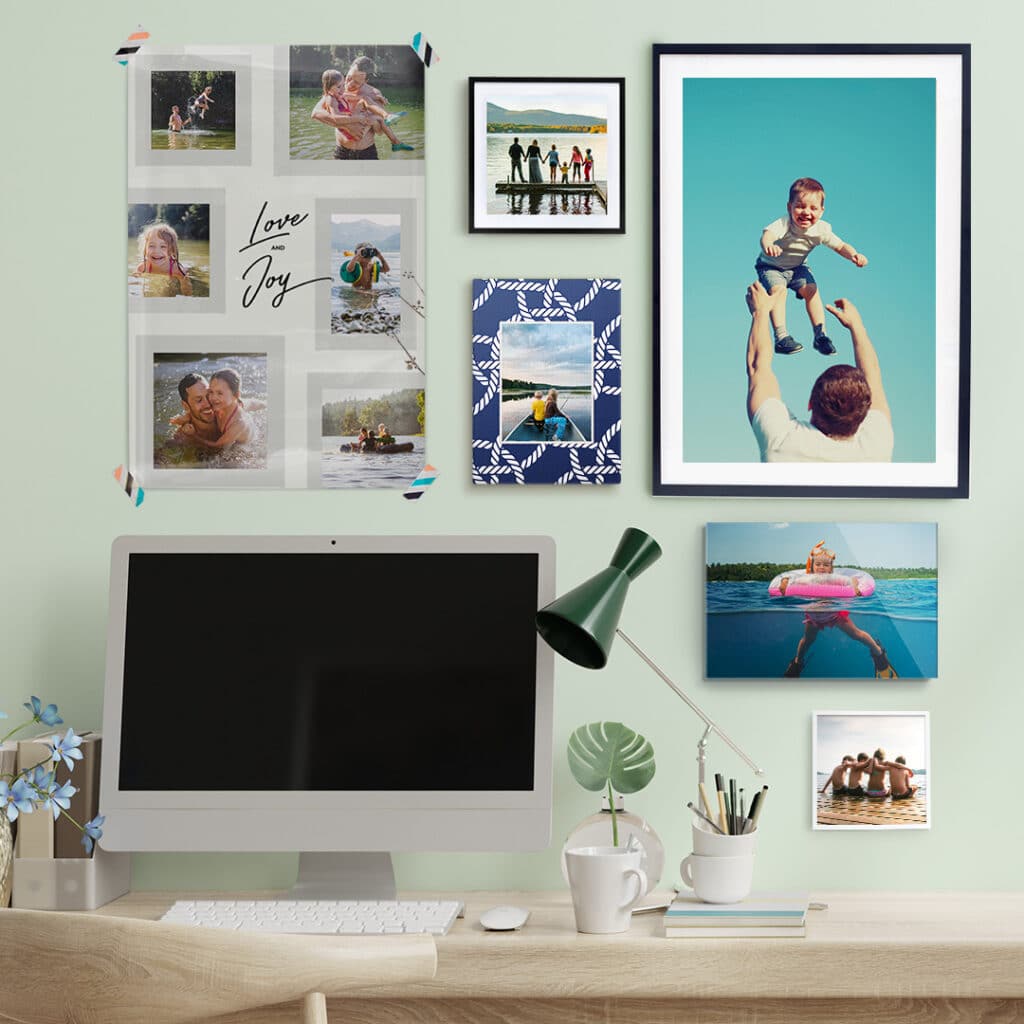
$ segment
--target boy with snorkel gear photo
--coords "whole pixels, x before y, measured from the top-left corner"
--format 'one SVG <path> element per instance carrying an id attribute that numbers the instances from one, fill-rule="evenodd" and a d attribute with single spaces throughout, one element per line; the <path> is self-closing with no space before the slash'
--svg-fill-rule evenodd
<path id="1" fill-rule="evenodd" d="M 804 617 L 804 635 L 799 641 L 795 655 L 782 675 L 786 678 L 800 677 L 804 669 L 807 652 L 823 629 L 835 627 L 868 649 L 874 664 L 876 678 L 897 678 L 897 674 L 889 663 L 885 649 L 868 633 L 855 626 L 850 620 L 850 612 L 844 609 L 834 609 L 833 601 L 825 600 L 811 603 Z M 814 576 L 832 576 L 836 554 L 826 549 L 824 539 L 810 549 L 806 571 Z M 789 581 L 785 578 L 780 584 L 780 592 L 785 596 Z M 855 575 L 852 579 L 855 592 L 859 596 L 859 583 Z"/>
<path id="2" fill-rule="evenodd" d="M 383 255 L 378 249 L 366 242 L 358 244 L 349 258 L 340 265 L 340 276 L 343 281 L 361 290 L 370 290 L 373 284 L 378 281 L 381 272 L 386 273 L 390 272 L 390 267 Z"/>
<path id="3" fill-rule="evenodd" d="M 793 290 L 798 297 L 804 300 L 814 334 L 814 348 L 825 356 L 834 355 L 837 350 L 825 332 L 825 315 L 816 280 L 805 262 L 811 251 L 818 245 L 825 245 L 861 268 L 867 265 L 868 259 L 833 233 L 831 225 L 822 219 L 825 202 L 824 186 L 815 179 L 807 177 L 795 180 L 790 188 L 786 217 L 775 220 L 764 228 L 760 240 L 760 253 L 755 265 L 760 283 L 775 299 L 770 315 L 775 337 L 775 353 L 787 355 L 801 351 L 803 346 L 789 335 L 786 326 L 786 306 L 787 290 Z"/>

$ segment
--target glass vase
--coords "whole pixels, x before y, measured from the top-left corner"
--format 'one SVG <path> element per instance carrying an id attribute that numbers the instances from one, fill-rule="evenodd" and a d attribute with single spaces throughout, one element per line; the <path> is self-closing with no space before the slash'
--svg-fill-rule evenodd
<path id="1" fill-rule="evenodd" d="M 641 848 L 641 866 L 648 879 L 648 893 L 656 887 L 663 873 L 665 860 L 664 846 L 656 832 L 645 819 L 625 809 L 622 795 L 616 794 L 616 817 L 618 833 L 618 845 L 623 848 L 629 843 L 631 836 L 635 836 Z M 565 856 L 566 850 L 586 846 L 611 846 L 613 837 L 611 810 L 607 795 L 603 795 L 601 810 L 588 817 L 575 826 L 563 845 L 561 857 L 562 873 L 568 885 L 568 877 Z"/>

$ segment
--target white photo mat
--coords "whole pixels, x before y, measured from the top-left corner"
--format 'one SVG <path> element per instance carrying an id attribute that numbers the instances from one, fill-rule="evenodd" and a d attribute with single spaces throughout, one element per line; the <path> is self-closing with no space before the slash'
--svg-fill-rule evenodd
<path id="1" fill-rule="evenodd" d="M 742 53 L 731 53 L 656 53 L 655 73 L 659 99 L 658 131 L 661 144 L 657 161 L 655 189 L 658 199 L 659 270 L 656 285 L 657 353 L 660 369 L 655 385 L 659 420 L 655 427 L 659 445 L 655 453 L 655 493 L 756 494 L 814 493 L 821 497 L 844 490 L 849 496 L 869 496 L 858 488 L 890 492 L 892 496 L 912 496 L 912 491 L 966 488 L 966 465 L 961 466 L 961 382 L 967 378 L 961 363 L 961 223 L 962 211 L 963 106 L 961 102 L 964 66 L 958 53 Z M 682 131 L 684 84 L 688 79 L 861 78 L 934 78 L 936 90 L 935 178 L 935 237 L 950 242 L 936 247 L 935 286 L 935 459 L 929 462 L 857 463 L 761 463 L 754 458 L 747 462 L 689 462 L 685 461 L 682 405 L 684 368 L 683 309 L 683 195 L 685 187 Z M 743 337 L 736 338 L 738 364 L 742 365 Z"/>

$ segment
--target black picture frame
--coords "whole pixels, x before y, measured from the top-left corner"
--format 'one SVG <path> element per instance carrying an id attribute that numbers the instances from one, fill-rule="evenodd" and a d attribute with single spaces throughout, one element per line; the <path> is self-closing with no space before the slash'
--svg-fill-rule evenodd
<path id="1" fill-rule="evenodd" d="M 470 77 L 468 81 L 468 229 L 470 233 L 595 234 L 623 234 L 626 228 L 625 189 L 625 79 L 620 77 Z M 523 185 L 521 197 L 536 202 L 538 208 L 532 215 L 528 212 L 501 214 L 491 213 L 486 209 L 490 185 L 486 173 L 486 94 L 502 88 L 508 91 L 537 89 L 548 86 L 563 91 L 584 93 L 588 87 L 607 89 L 610 101 L 606 136 L 615 133 L 619 138 L 609 138 L 605 157 L 609 166 L 607 179 L 594 181 L 597 200 L 606 210 L 605 215 L 585 216 L 550 216 L 550 211 L 540 212 L 539 207 L 544 195 L 560 195 L 567 206 L 569 201 L 582 202 L 584 197 L 582 188 L 578 197 L 557 189 L 552 193 L 545 182 Z M 485 106 L 482 130 L 477 108 L 482 96 Z"/>
<path id="2" fill-rule="evenodd" d="M 970 231 L 970 44 L 765 45 L 724 45 L 655 44 L 652 49 L 653 125 L 654 154 L 653 169 L 652 275 L 654 448 L 652 462 L 654 495 L 670 496 L 897 498 L 969 498 L 971 260 Z M 938 203 L 935 226 L 937 245 L 940 217 L 947 215 L 944 225 L 958 231 L 956 288 L 943 290 L 940 277 L 934 281 L 936 300 L 955 304 L 955 313 L 942 321 L 936 316 L 934 462 L 843 463 L 839 464 L 760 462 L 753 437 L 753 458 L 745 462 L 686 460 L 683 438 L 683 375 L 686 341 L 683 326 L 682 186 L 683 94 L 685 78 L 705 78 L 733 62 L 766 78 L 800 78 L 800 62 L 814 61 L 805 67 L 839 69 L 846 58 L 853 77 L 889 79 L 878 70 L 865 76 L 863 69 L 899 69 L 893 58 L 905 59 L 904 77 L 914 77 L 908 69 L 920 69 L 922 79 L 935 75 L 936 137 L 934 155 L 936 191 L 946 203 L 946 214 Z M 820 112 L 819 145 L 831 146 L 827 113 Z M 747 328 L 735 341 L 741 382 Z M 666 154 L 676 154 L 678 177 L 666 173 Z M 808 482 L 809 471 L 796 468 L 812 465 L 827 481 Z M 894 406 L 893 425 L 898 456 L 900 434 L 899 411 Z M 739 393 L 722 398 L 733 412 L 743 396 Z M 742 293 L 749 281 L 737 280 L 736 300 L 742 310 Z M 946 339 L 939 339 L 939 323 L 948 324 Z M 704 339 L 704 343 L 731 344 L 731 339 Z M 754 224 L 750 257 L 754 256 L 757 238 Z M 772 116 L 769 105 L 760 108 L 760 116 Z M 686 75 L 687 66 L 700 74 Z"/>

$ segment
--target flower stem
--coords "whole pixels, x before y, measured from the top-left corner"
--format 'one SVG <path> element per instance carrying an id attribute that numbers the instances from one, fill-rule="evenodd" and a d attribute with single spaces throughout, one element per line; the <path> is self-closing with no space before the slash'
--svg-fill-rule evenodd
<path id="1" fill-rule="evenodd" d="M 33 719 L 33 720 L 22 724 L 10 730 L 7 734 L 0 738 L 0 743 L 5 742 L 17 733 L 33 724 L 37 720 Z"/>
<path id="2" fill-rule="evenodd" d="M 608 796 L 611 814 L 612 829 L 613 837 L 613 846 L 618 847 L 618 833 L 617 820 L 614 795 L 610 780 L 608 781 Z"/>
<path id="3" fill-rule="evenodd" d="M 66 811 L 61 808 L 60 817 L 65 818 L 81 832 L 84 834 L 85 830 L 84 825 L 81 824 Z"/>

